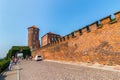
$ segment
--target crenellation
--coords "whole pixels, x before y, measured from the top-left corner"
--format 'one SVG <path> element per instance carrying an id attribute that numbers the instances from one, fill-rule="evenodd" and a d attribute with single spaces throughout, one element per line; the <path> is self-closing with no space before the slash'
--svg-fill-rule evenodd
<path id="1" fill-rule="evenodd" d="M 63 37 L 65 37 L 65 40 L 69 40 L 69 36 L 67 35 Z"/>
<path id="2" fill-rule="evenodd" d="M 92 31 L 97 30 L 98 26 L 99 26 L 98 21 L 95 22 L 89 25 L 89 29 Z"/>
<path id="3" fill-rule="evenodd" d="M 76 37 L 75 32 L 73 32 L 70 34 L 72 38 L 75 38 Z"/>
<path id="4" fill-rule="evenodd" d="M 80 31 L 78 30 L 74 32 L 76 37 L 79 37 L 80 35 Z"/>
<path id="5" fill-rule="evenodd" d="M 114 13 L 116 20 L 120 20 L 120 11 L 119 11 L 115 13 Z"/>
<path id="6" fill-rule="evenodd" d="M 79 34 L 82 35 L 83 33 L 82 34 L 82 29 L 79 29 Z"/>
<path id="7" fill-rule="evenodd" d="M 71 39 L 70 38 L 69 34 L 68 36 L 67 34 L 67 40 Z"/>
<path id="8" fill-rule="evenodd" d="M 104 17 L 104 18 L 100 20 L 100 24 L 103 25 L 108 23 L 111 22 L 111 15 L 110 15 L 106 17 Z"/>
<path id="9" fill-rule="evenodd" d="M 82 28 L 81 30 L 83 34 L 88 32 L 87 29 L 87 27 Z"/>
<path id="10" fill-rule="evenodd" d="M 99 22 L 101 21 L 98 21 L 98 24 L 97 29 L 102 28 L 103 25 Z"/>
<path id="11" fill-rule="evenodd" d="M 98 62 L 96 63 L 111 65 L 120 64 L 120 43 L 120 39 L 119 34 L 120 30 L 119 29 L 120 21 L 118 21 L 118 20 L 120 17 L 120 11 L 114 14 L 116 19 L 111 19 L 111 15 L 104 18 L 89 25 L 73 32 L 67 35 L 62 37 L 56 38 L 54 42 L 52 42 L 49 44 L 45 46 L 41 47 L 41 52 L 43 56 L 44 54 L 44 59 L 48 59 L 57 60 L 67 61 L 86 62 L 93 63 Z M 118 55 L 115 54 L 118 53 Z M 60 44 L 55 44 L 58 43 Z M 117 19 L 117 22 L 116 20 Z M 99 29 L 100 28 L 102 29 Z M 74 38 L 75 37 L 77 38 Z"/>
<path id="12" fill-rule="evenodd" d="M 110 23 L 111 24 L 113 24 L 117 22 L 117 19 L 115 18 L 113 18 Z"/>

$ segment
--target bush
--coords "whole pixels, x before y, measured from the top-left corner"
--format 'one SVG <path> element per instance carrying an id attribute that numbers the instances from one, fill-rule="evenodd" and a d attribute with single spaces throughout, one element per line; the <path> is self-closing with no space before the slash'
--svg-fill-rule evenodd
<path id="1" fill-rule="evenodd" d="M 3 59 L 1 60 L 0 61 L 0 73 L 8 67 L 10 60 Z"/>

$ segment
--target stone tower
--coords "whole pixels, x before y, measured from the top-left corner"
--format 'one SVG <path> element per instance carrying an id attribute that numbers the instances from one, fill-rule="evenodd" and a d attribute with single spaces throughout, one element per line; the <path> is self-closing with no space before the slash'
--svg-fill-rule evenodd
<path id="1" fill-rule="evenodd" d="M 39 28 L 36 27 L 36 26 L 32 26 L 28 28 L 28 46 L 31 50 L 32 51 L 37 49 L 40 48 L 39 34 Z"/>

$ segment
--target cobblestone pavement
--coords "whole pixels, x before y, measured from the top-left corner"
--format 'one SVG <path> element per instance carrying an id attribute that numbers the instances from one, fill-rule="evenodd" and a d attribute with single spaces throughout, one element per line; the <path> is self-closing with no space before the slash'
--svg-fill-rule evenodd
<path id="1" fill-rule="evenodd" d="M 22 61 L 20 65 L 19 64 L 20 70 L 20 80 L 120 80 L 120 72 L 110 71 L 98 69 L 86 67 L 73 65 L 67 64 L 63 64 L 54 62 L 44 61 Z"/>

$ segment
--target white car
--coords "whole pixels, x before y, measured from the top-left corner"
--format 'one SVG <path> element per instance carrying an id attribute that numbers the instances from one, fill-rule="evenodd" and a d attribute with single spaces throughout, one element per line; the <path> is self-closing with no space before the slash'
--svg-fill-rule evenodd
<path id="1" fill-rule="evenodd" d="M 41 61 L 42 59 L 42 57 L 38 55 L 36 55 L 34 59 L 37 61 Z"/>

